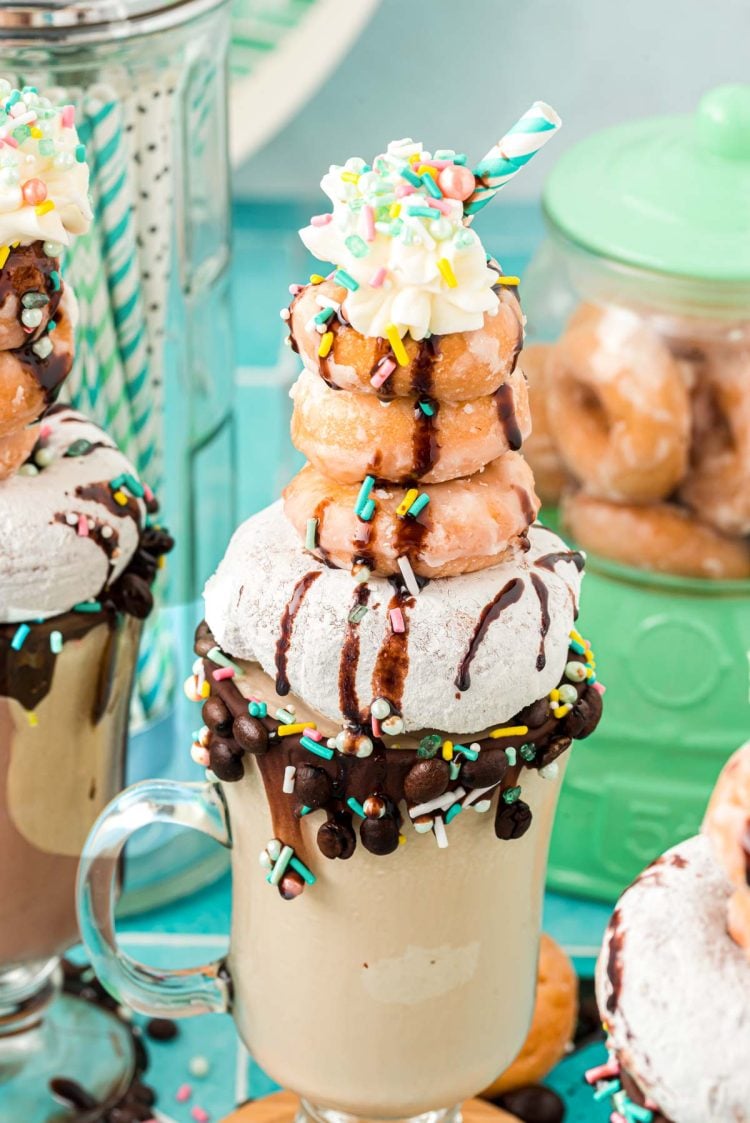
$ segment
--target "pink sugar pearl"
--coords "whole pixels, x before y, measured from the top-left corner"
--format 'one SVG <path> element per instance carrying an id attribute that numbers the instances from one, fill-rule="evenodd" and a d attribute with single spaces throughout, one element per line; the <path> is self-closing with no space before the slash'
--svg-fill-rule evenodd
<path id="1" fill-rule="evenodd" d="M 22 187 L 22 193 L 24 200 L 28 205 L 35 206 L 44 202 L 47 197 L 47 188 L 43 181 L 37 178 L 32 178 L 25 182 Z"/>
<path id="2" fill-rule="evenodd" d="M 471 195 L 475 187 L 475 178 L 473 174 L 468 168 L 458 165 L 449 165 L 441 170 L 438 177 L 438 184 L 445 197 L 463 201 Z"/>

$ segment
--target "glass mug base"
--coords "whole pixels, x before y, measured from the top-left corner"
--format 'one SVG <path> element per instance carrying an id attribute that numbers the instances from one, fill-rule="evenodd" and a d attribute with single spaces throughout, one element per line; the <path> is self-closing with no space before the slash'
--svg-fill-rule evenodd
<path id="1" fill-rule="evenodd" d="M 126 1025 L 104 1008 L 82 999 L 61 993 L 61 969 L 56 959 L 0 972 L 0 1119 L 28 1123 L 60 1123 L 69 1116 L 52 1091 L 52 1081 L 63 1080 L 79 1086 L 98 1104 L 115 1105 L 128 1089 L 135 1073 L 135 1059 L 131 1035 Z M 75 1114 L 75 1119 L 86 1120 L 84 1111 Z M 101 1109 L 97 1107 L 95 1118 L 101 1118 Z"/>
<path id="2" fill-rule="evenodd" d="M 293 1123 L 381 1123 L 373 1118 L 355 1115 L 330 1109 L 313 1104 L 302 1098 Z M 396 1120 L 389 1121 L 389 1123 L 462 1123 L 461 1104 L 452 1107 L 432 1110 L 421 1114 Z"/>

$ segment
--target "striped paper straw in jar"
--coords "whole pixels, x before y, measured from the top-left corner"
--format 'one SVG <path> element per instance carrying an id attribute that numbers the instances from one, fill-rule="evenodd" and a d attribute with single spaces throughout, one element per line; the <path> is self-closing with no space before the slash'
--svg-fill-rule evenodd
<path id="1" fill-rule="evenodd" d="M 477 184 L 475 190 L 465 203 L 464 210 L 469 219 L 485 206 L 507 182 L 517 174 L 560 128 L 562 122 L 555 110 L 542 101 L 536 101 L 504 136 L 488 152 L 474 169 Z"/>

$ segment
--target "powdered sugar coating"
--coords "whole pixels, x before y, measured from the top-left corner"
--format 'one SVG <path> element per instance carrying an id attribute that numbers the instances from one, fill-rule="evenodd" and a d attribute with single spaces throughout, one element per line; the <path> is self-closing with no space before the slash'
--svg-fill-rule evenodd
<path id="1" fill-rule="evenodd" d="M 562 540 L 544 528 L 535 525 L 529 532 L 530 549 L 484 571 L 432 581 L 406 608 L 408 660 L 400 708 L 407 731 L 429 728 L 467 734 L 505 721 L 558 685 L 565 665 L 581 577 L 571 560 L 560 560 L 551 571 L 534 564 L 541 556 L 567 550 Z M 241 524 L 233 536 L 225 556 L 205 590 L 206 619 L 219 645 L 230 656 L 259 662 L 265 672 L 275 677 L 282 616 L 298 582 L 308 573 L 318 573 L 301 601 L 290 636 L 286 671 L 292 691 L 312 707 L 338 723 L 344 720 L 339 699 L 339 666 L 358 587 L 349 572 L 328 568 L 305 551 L 278 502 Z M 387 613 L 394 590 L 386 579 L 370 578 L 367 612 L 358 626 L 359 653 L 355 682 L 360 706 L 368 707 L 373 697 L 373 673 L 378 655 L 392 630 Z M 516 577 L 523 581 L 522 596 L 490 623 L 470 665 L 470 687 L 462 692 L 456 685 L 457 671 L 469 647 L 484 609 Z M 544 644 L 545 666 L 537 669 L 541 638 L 541 604 L 530 579 L 533 572 L 548 587 L 550 626 Z"/>

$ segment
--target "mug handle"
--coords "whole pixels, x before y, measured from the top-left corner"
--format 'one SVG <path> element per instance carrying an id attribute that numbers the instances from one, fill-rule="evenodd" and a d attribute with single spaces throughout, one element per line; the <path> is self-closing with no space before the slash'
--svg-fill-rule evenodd
<path id="1" fill-rule="evenodd" d="M 130 836 L 140 829 L 158 823 L 185 826 L 202 832 L 230 849 L 231 839 L 226 807 L 218 785 L 210 783 L 183 783 L 159 779 L 140 782 L 125 790 L 108 805 L 96 821 L 85 844 L 79 867 L 77 891 L 78 922 L 82 939 L 98 978 L 115 999 L 144 1015 L 179 1018 L 229 1010 L 232 986 L 222 960 L 187 969 L 151 968 L 129 956 L 118 944 L 114 917 L 118 873 L 123 849 Z"/>

